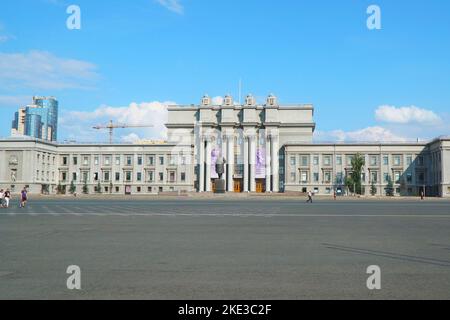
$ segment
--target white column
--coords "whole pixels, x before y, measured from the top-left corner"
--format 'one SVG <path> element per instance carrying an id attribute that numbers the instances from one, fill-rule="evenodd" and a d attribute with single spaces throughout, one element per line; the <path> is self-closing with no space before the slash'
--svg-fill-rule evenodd
<path id="1" fill-rule="evenodd" d="M 278 156 L 279 150 L 278 137 L 274 136 L 272 136 L 271 143 L 272 159 L 272 163 L 273 183 L 273 189 L 272 187 L 273 192 L 278 193 L 279 191 L 279 154 Z"/>
<path id="2" fill-rule="evenodd" d="M 243 174 L 244 182 L 243 191 L 248 193 L 249 189 L 249 148 L 248 137 L 244 136 L 244 150 L 243 155 L 244 153 L 243 162 L 244 169 Z"/>
<path id="3" fill-rule="evenodd" d="M 234 182 L 233 178 L 234 170 L 234 140 L 233 136 L 228 136 L 227 139 L 227 157 L 228 169 L 227 173 L 228 179 L 228 187 L 227 191 L 229 192 L 233 192 L 234 190 Z"/>
<path id="4" fill-rule="evenodd" d="M 266 136 L 266 151 L 265 155 L 266 171 L 266 191 L 267 193 L 272 191 L 271 188 L 271 145 L 270 140 L 271 140 L 269 136 Z"/>
<path id="5" fill-rule="evenodd" d="M 250 192 L 256 192 L 256 182 L 255 178 L 256 174 L 256 165 L 255 167 L 256 161 L 256 143 L 255 136 L 251 136 L 250 139 L 250 153 L 249 157 L 250 163 Z"/>
<path id="6" fill-rule="evenodd" d="M 205 191 L 207 192 L 211 192 L 211 150 L 212 152 L 211 145 L 211 141 L 209 137 L 207 140 L 206 138 L 206 179 L 205 184 L 206 182 Z"/>
<path id="7" fill-rule="evenodd" d="M 205 178 L 205 141 L 202 136 L 201 138 L 200 136 L 200 143 L 198 152 L 199 152 L 198 156 L 199 162 L 199 192 L 204 192 L 205 188 L 204 184 Z"/>

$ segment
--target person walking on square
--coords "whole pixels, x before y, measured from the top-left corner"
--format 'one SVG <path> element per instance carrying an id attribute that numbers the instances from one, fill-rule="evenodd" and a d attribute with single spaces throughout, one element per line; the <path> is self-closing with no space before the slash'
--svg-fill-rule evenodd
<path id="1" fill-rule="evenodd" d="M 3 208 L 4 206 L 4 190 L 2 189 L 0 189 L 0 207 Z"/>
<path id="2" fill-rule="evenodd" d="M 26 188 L 22 188 L 24 189 L 21 192 L 21 197 L 20 208 L 24 208 L 26 206 L 27 200 L 27 193 Z"/>
<path id="3" fill-rule="evenodd" d="M 5 208 L 9 208 L 9 204 L 11 196 L 11 194 L 8 188 L 4 193 L 4 199 L 5 203 L 4 206 Z"/>
<path id="4" fill-rule="evenodd" d="M 312 196 L 312 192 L 310 191 L 309 190 L 307 194 L 308 198 L 307 203 L 313 203 Z"/>

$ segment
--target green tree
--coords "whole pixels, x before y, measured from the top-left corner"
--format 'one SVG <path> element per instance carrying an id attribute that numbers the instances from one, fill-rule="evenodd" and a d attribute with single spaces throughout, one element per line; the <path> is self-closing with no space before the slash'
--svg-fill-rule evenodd
<path id="1" fill-rule="evenodd" d="M 102 191 L 100 182 L 99 180 L 96 188 L 96 192 L 100 194 L 102 193 Z"/>
<path id="2" fill-rule="evenodd" d="M 76 187 L 73 180 L 72 180 L 69 188 L 69 192 L 72 194 L 74 194 L 76 190 Z"/>
<path id="3" fill-rule="evenodd" d="M 371 189 L 370 191 L 372 196 L 375 196 L 377 193 L 377 189 L 375 185 L 375 183 L 373 180 L 371 184 Z"/>
<path id="4" fill-rule="evenodd" d="M 386 195 L 389 196 L 394 196 L 394 187 L 392 179 L 393 178 L 389 175 L 388 174 L 387 180 Z"/>
<path id="5" fill-rule="evenodd" d="M 352 193 L 361 194 L 362 190 L 361 176 L 363 168 L 365 164 L 365 160 L 363 156 L 359 153 L 352 158 L 351 164 L 352 168 L 352 172 L 350 176 L 347 176 L 345 180 L 345 184 L 349 189 Z"/>
<path id="6" fill-rule="evenodd" d="M 63 187 L 62 186 L 60 183 L 58 183 L 57 188 L 57 194 L 62 194 Z"/>
<path id="7" fill-rule="evenodd" d="M 87 179 L 85 179 L 84 182 L 82 190 L 84 194 L 88 194 L 89 191 L 87 183 Z"/>

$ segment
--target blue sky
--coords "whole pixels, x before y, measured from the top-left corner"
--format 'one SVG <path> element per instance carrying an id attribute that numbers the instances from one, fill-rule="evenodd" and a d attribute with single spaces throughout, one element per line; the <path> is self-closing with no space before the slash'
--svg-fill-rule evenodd
<path id="1" fill-rule="evenodd" d="M 170 103 L 188 104 L 197 103 L 205 92 L 214 97 L 230 93 L 238 100 L 238 80 L 242 79 L 244 93 L 253 93 L 261 103 L 270 92 L 276 94 L 281 103 L 314 103 L 317 126 L 316 140 L 404 140 L 450 134 L 450 2 L 446 0 L 415 1 L 395 0 L 287 1 L 219 0 L 15 0 L 1 3 L 0 9 L 0 136 L 8 136 L 14 111 L 30 100 L 32 95 L 55 95 L 60 101 L 60 139 L 101 140 L 107 138 L 105 133 L 94 133 L 89 127 L 110 119 L 131 123 L 154 123 L 157 127 L 150 129 L 121 131 L 116 138 L 124 141 L 137 137 L 146 138 L 164 136 L 165 104 Z M 369 30 L 366 25 L 367 6 L 377 4 L 381 10 L 382 30 Z M 76 3 L 81 9 L 81 30 L 70 30 L 66 27 L 67 7 Z"/>

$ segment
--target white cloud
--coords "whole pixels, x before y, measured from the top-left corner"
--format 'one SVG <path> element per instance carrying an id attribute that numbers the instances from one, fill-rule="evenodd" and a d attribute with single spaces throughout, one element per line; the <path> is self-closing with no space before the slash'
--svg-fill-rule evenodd
<path id="1" fill-rule="evenodd" d="M 99 78 L 96 65 L 89 62 L 79 60 L 60 58 L 48 52 L 42 51 L 34 50 L 27 53 L 4 53 L 0 52 L 0 85 L 5 87 L 12 88 L 23 87 L 41 90 L 44 89 L 52 90 L 71 89 L 73 88 L 84 89 L 92 88 L 93 82 Z"/>
<path id="2" fill-rule="evenodd" d="M 212 97 L 211 101 L 213 105 L 222 105 L 223 103 L 224 98 L 221 96 L 217 96 L 213 98 Z"/>
<path id="3" fill-rule="evenodd" d="M 403 124 L 413 123 L 433 125 L 441 123 L 441 118 L 436 114 L 433 111 L 416 107 L 417 106 L 403 107 L 398 108 L 394 106 L 384 105 L 377 108 L 375 112 L 376 120 L 390 123 Z"/>
<path id="4" fill-rule="evenodd" d="M 169 10 L 178 14 L 183 14 L 184 12 L 184 8 L 180 0 L 156 0 L 158 3 Z"/>
<path id="5" fill-rule="evenodd" d="M 0 107 L 12 107 L 17 108 L 25 105 L 31 103 L 33 97 L 29 96 L 18 96 L 0 95 Z"/>
<path id="6" fill-rule="evenodd" d="M 119 129 L 114 131 L 115 141 L 130 142 L 134 142 L 141 139 L 167 139 L 167 129 L 165 126 L 168 120 L 168 115 L 167 106 L 176 104 L 173 102 L 163 102 L 153 101 L 155 102 L 132 103 L 126 107 L 120 107 L 102 106 L 91 112 L 70 111 L 63 114 L 60 119 L 62 131 L 67 133 L 69 139 L 73 139 L 79 141 L 107 141 L 108 130 L 100 131 L 92 129 L 94 125 L 107 124 L 110 119 L 115 123 L 130 125 L 153 125 L 153 127 L 147 128 L 139 128 Z"/>
<path id="7" fill-rule="evenodd" d="M 314 140 L 317 141 L 327 142 L 331 141 L 344 142 L 403 142 L 408 140 L 407 138 L 393 133 L 391 130 L 379 126 L 375 126 L 353 131 L 345 131 L 341 130 L 327 131 L 317 131 L 314 136 Z"/>

